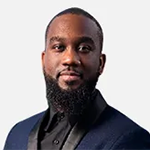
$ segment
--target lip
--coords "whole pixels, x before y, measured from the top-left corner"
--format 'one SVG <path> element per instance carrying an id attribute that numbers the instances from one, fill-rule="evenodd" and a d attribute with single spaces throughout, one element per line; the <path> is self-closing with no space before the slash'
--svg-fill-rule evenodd
<path id="1" fill-rule="evenodd" d="M 81 76 L 81 74 L 77 72 L 73 71 L 64 71 L 60 73 L 60 76 L 66 75 L 73 76 Z"/>
<path id="2" fill-rule="evenodd" d="M 81 78 L 81 74 L 77 72 L 73 71 L 64 71 L 60 73 L 60 78 L 61 78 L 65 81 L 71 81 L 80 80 Z"/>

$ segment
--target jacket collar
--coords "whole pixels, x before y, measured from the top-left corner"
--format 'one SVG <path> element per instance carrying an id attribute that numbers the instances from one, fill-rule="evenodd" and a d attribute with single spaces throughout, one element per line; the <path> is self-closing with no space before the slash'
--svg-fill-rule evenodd
<path id="1" fill-rule="evenodd" d="M 43 115 L 42 119 L 38 120 L 36 124 L 34 125 L 32 130 L 31 131 L 29 135 L 28 142 L 27 150 L 37 150 L 38 148 L 38 137 L 40 129 L 40 128 L 42 125 L 42 123 L 47 116 L 48 114 L 49 116 L 48 112 L 49 114 L 49 110 L 48 108 L 45 112 L 44 117 Z"/>
<path id="2" fill-rule="evenodd" d="M 87 110 L 84 115 L 86 115 L 86 117 L 85 117 L 78 122 L 73 128 L 69 134 L 67 139 L 62 149 L 63 150 L 74 150 L 78 145 L 86 133 L 87 133 L 94 123 L 96 123 L 96 122 L 104 110 L 106 108 L 107 104 L 102 96 L 98 90 L 97 95 L 95 100 L 93 100 L 93 102 L 90 107 L 91 108 Z"/>

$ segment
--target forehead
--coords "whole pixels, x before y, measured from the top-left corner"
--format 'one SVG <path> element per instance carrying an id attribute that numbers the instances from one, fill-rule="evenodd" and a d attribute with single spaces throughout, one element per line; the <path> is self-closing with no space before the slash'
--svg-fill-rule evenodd
<path id="1" fill-rule="evenodd" d="M 85 36 L 92 38 L 94 41 L 97 40 L 98 36 L 98 28 L 95 22 L 92 20 L 82 15 L 70 14 L 65 14 L 60 16 L 59 16 L 54 19 L 50 25 L 48 32 L 48 36 L 46 37 L 51 38 L 53 36 L 58 36 L 66 38 L 74 38 L 78 37 Z"/>

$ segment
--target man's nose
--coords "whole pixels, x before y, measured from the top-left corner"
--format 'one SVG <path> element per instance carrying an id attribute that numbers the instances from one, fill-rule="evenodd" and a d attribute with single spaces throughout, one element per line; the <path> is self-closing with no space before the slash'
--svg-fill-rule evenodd
<path id="1" fill-rule="evenodd" d="M 63 55 L 63 63 L 62 61 L 63 65 L 72 66 L 79 66 L 81 64 L 80 59 L 80 58 L 77 51 L 72 48 L 67 48 L 69 49 L 66 49 Z"/>

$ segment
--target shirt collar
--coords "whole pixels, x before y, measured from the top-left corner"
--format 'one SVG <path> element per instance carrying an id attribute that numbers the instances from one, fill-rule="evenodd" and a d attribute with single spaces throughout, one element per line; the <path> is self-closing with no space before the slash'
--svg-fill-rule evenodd
<path id="1" fill-rule="evenodd" d="M 51 108 L 53 107 L 49 107 L 48 114 L 46 117 L 46 120 L 48 120 L 47 124 L 44 129 L 45 131 L 49 131 L 48 130 L 51 124 L 52 120 L 54 117 L 55 115 L 56 117 L 57 113 L 56 111 Z"/>
<path id="2" fill-rule="evenodd" d="M 54 118 L 57 119 L 58 123 L 61 119 L 62 118 L 66 118 L 70 125 L 73 126 L 74 126 L 77 121 L 80 120 L 81 116 L 77 115 L 73 115 L 69 116 L 65 114 L 62 112 L 58 112 L 54 109 L 52 108 L 54 107 L 49 106 L 49 112 L 47 116 L 46 115 L 46 120 L 48 120 L 47 124 L 45 126 L 44 130 L 46 133 L 49 129 L 52 123 L 52 121 Z M 94 100 L 98 92 L 96 89 L 95 89 L 92 94 L 92 98 L 90 99 Z M 89 107 L 86 109 L 90 109 Z"/>

